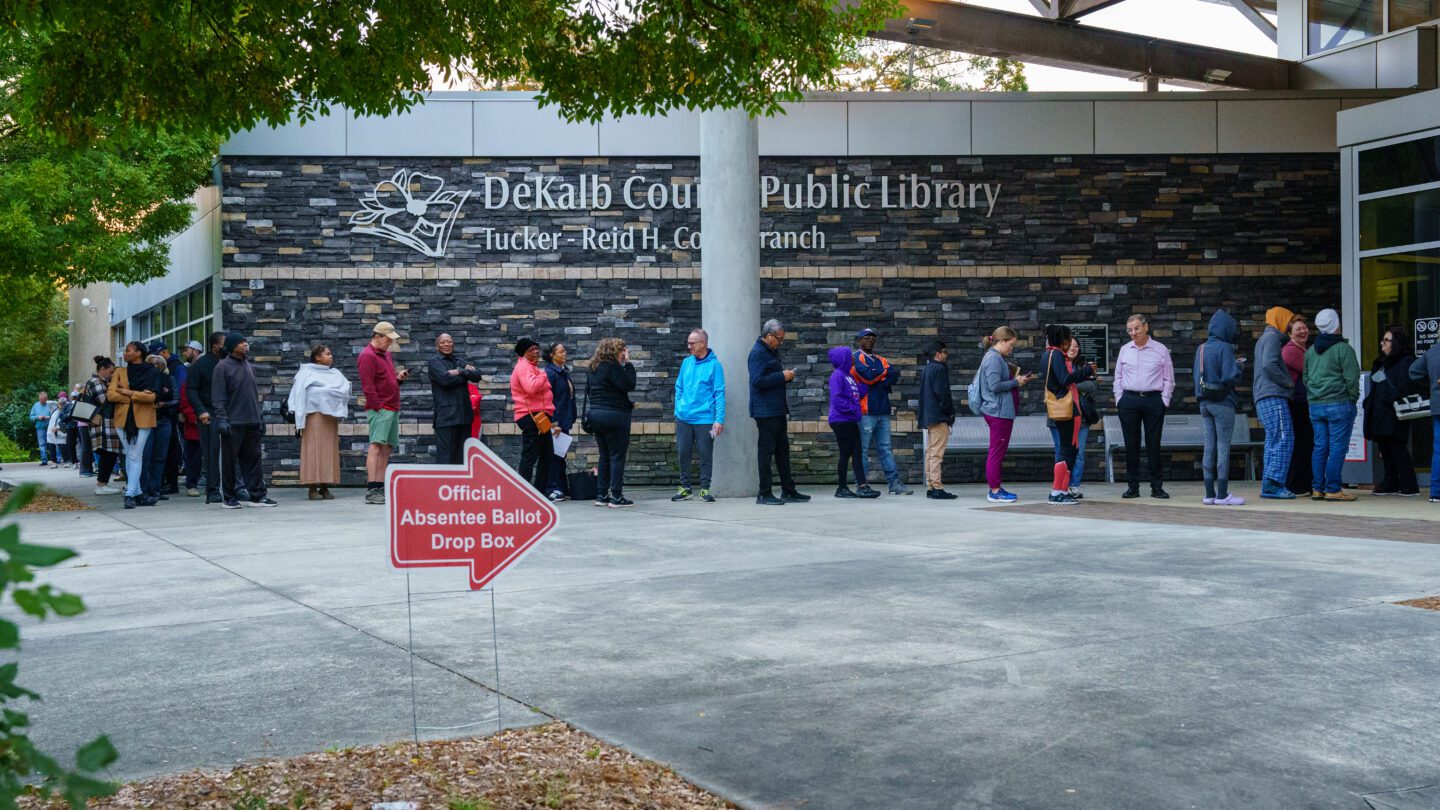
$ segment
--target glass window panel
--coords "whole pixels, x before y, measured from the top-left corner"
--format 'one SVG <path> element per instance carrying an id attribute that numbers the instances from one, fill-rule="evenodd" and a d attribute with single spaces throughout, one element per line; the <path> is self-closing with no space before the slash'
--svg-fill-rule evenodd
<path id="1" fill-rule="evenodd" d="M 175 316 L 177 325 L 183 325 L 191 320 L 188 303 L 188 296 L 182 296 L 175 301 Z"/>
<path id="2" fill-rule="evenodd" d="M 1433 136 L 1359 152 L 1359 179 L 1360 193 L 1365 194 L 1426 183 L 1440 180 L 1440 136 Z"/>
<path id="3" fill-rule="evenodd" d="M 203 314 L 208 314 L 205 304 L 203 289 L 196 289 L 190 293 L 190 307 L 193 314 L 192 317 L 199 317 Z"/>
<path id="4" fill-rule="evenodd" d="M 1383 21 L 1381 0 L 1308 0 L 1308 53 L 1314 54 L 1381 33 Z"/>
<path id="5" fill-rule="evenodd" d="M 1378 351 L 1379 339 L 1390 327 L 1402 327 L 1414 338 L 1416 320 L 1430 321 L 1440 317 L 1440 248 L 1362 259 L 1360 284 L 1361 302 L 1360 348 L 1362 369 L 1368 369 Z M 1409 420 L 1411 432 L 1411 449 L 1418 471 L 1422 471 L 1427 460 L 1431 458 L 1432 436 L 1432 419 Z M 1416 348 L 1424 349 L 1428 342 Z"/>
<path id="6" fill-rule="evenodd" d="M 1390 11 L 1389 30 L 1393 31 L 1404 28 L 1429 22 L 1440 18 L 1440 0 L 1390 0 Z"/>
<path id="7" fill-rule="evenodd" d="M 1440 241 L 1440 188 L 1368 200 L 1360 203 L 1360 250 L 1370 250 L 1436 241 Z"/>

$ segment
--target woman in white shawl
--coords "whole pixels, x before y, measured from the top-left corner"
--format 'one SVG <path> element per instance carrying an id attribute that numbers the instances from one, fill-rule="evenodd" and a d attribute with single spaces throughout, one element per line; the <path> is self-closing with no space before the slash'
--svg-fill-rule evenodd
<path id="1" fill-rule="evenodd" d="M 309 485 L 309 500 L 334 499 L 327 485 L 340 483 L 339 420 L 347 417 L 352 385 L 345 375 L 333 367 L 333 355 L 328 345 L 315 346 L 310 353 L 311 362 L 301 364 L 294 379 L 288 401 L 288 408 L 294 415 L 296 428 L 301 438 L 300 483 Z"/>

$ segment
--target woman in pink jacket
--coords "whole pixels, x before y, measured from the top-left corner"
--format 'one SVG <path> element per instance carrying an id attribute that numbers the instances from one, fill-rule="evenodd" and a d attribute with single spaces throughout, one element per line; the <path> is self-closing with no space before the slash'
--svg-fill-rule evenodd
<path id="1" fill-rule="evenodd" d="M 539 344 L 529 337 L 522 337 L 514 348 L 519 357 L 510 379 L 511 396 L 514 404 L 515 420 L 522 434 L 522 447 L 519 470 L 521 476 L 540 491 L 545 493 L 554 454 L 552 436 L 559 428 L 553 425 L 554 408 L 551 385 L 548 377 L 540 366 L 541 352 Z"/>

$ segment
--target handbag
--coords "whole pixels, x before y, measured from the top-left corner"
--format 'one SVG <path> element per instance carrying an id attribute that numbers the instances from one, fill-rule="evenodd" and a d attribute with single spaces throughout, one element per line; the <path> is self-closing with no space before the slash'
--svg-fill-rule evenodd
<path id="1" fill-rule="evenodd" d="M 598 496 L 598 484 L 597 475 L 592 469 L 578 472 L 570 473 L 567 477 L 570 498 L 577 501 L 586 500 L 592 500 Z"/>
<path id="2" fill-rule="evenodd" d="M 1230 395 L 1230 389 L 1227 385 L 1210 383 L 1204 378 L 1204 347 L 1202 343 L 1199 353 L 1198 369 L 1200 377 L 1200 394 L 1202 399 L 1212 402 L 1224 402 L 1228 400 Z"/>
<path id="3" fill-rule="evenodd" d="M 1392 403 L 1398 420 L 1409 420 L 1429 418 L 1431 402 L 1420 394 L 1414 394 Z"/>
<path id="4" fill-rule="evenodd" d="M 1047 369 L 1044 394 L 1046 409 L 1048 418 L 1055 421 L 1067 421 L 1073 418 L 1074 414 L 1073 393 L 1068 387 L 1064 397 L 1058 397 L 1047 387 L 1052 367 L 1053 356 L 1047 354 Z M 1053 353 L 1054 349 L 1048 350 Z"/>
<path id="5" fill-rule="evenodd" d="M 552 426 L 552 421 L 549 416 L 543 412 L 536 412 L 529 414 L 539 433 L 547 433 L 551 432 Z"/>
<path id="6" fill-rule="evenodd" d="M 581 415 L 581 428 L 585 433 L 593 435 L 595 432 L 591 415 L 588 409 L 588 401 L 590 390 L 590 378 L 587 374 L 586 382 L 586 386 Z"/>
<path id="7" fill-rule="evenodd" d="M 93 403 L 81 401 L 74 404 L 71 411 L 71 417 L 76 420 L 80 421 L 91 422 L 96 413 L 97 408 Z"/>

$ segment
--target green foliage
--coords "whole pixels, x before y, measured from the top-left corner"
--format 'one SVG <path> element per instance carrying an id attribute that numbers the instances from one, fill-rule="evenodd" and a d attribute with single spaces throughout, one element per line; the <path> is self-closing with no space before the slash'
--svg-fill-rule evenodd
<path id="1" fill-rule="evenodd" d="M 19 447 L 11 437 L 4 432 L 0 432 L 0 464 L 16 462 L 24 462 L 32 460 L 34 456 L 33 452 Z"/>
<path id="2" fill-rule="evenodd" d="M 494 806 L 489 800 L 482 798 L 467 798 L 455 797 L 448 800 L 446 804 L 447 810 L 493 810 Z"/>
<path id="3" fill-rule="evenodd" d="M 136 283 L 164 274 L 168 259 L 167 239 L 189 225 L 192 206 L 182 201 L 208 180 L 219 139 L 198 123 L 185 135 L 161 126 L 141 133 L 109 121 L 93 121 L 84 144 L 71 146 L 51 138 L 24 103 L 23 92 L 43 70 L 40 53 L 45 49 L 44 40 L 7 27 L 0 35 L 0 283 L 27 297 L 52 294 L 59 285 L 78 286 L 100 281 Z M 108 61 L 116 55 L 95 55 Z"/>
<path id="4" fill-rule="evenodd" d="M 76 809 L 83 808 L 88 798 L 112 795 L 116 785 L 90 776 L 115 761 L 118 754 L 106 736 L 99 737 L 77 750 L 73 769 L 64 766 L 35 747 L 26 732 L 31 722 L 26 714 L 12 707 L 21 699 L 39 700 L 39 695 L 16 684 L 20 663 L 12 662 L 0 667 L 0 810 L 16 808 L 16 798 L 27 791 L 26 782 L 33 782 L 41 796 L 57 796 Z M 27 614 L 43 620 L 51 615 L 74 616 L 85 610 L 80 597 L 59 591 L 48 585 L 28 586 L 35 578 L 34 569 L 54 566 L 76 555 L 70 549 L 21 543 L 18 523 L 0 527 L 0 597 L 8 589 L 16 605 Z M 35 484 L 18 487 L 0 509 L 0 517 L 7 517 L 27 505 L 40 490 Z M 0 649 L 19 650 L 20 644 L 19 626 L 0 618 Z"/>
<path id="5" fill-rule="evenodd" d="M 226 134 L 266 122 L 276 126 L 296 116 L 303 122 L 339 103 L 360 114 L 384 114 L 411 107 L 438 77 L 447 82 L 476 79 L 485 84 L 536 83 L 542 99 L 572 120 L 685 108 L 732 107 L 767 115 L 805 89 L 827 81 L 847 48 L 903 10 L 898 0 L 702 0 L 507 0 L 359 0 L 327 4 L 300 0 L 14 0 L 0 10 L 0 52 L 21 43 L 35 47 L 35 69 L 24 77 L 19 94 L 24 109 L 43 127 L 70 142 L 89 143 L 118 126 L 161 134 L 204 126 Z"/>
<path id="6" fill-rule="evenodd" d="M 50 281 L 32 276 L 10 277 L 0 275 L 0 301 L 5 302 L 6 316 L 0 319 L 0 405 L 10 401 L 28 384 L 32 389 L 25 393 L 27 410 L 36 390 L 42 386 L 53 395 L 65 386 L 68 367 L 68 331 L 64 322 L 67 314 L 64 294 Z M 0 177 L 5 169 L 0 166 Z"/>
<path id="7" fill-rule="evenodd" d="M 1022 62 L 867 38 L 844 54 L 842 65 L 833 80 L 817 86 L 817 89 L 875 91 L 1028 91 L 1028 85 Z"/>

